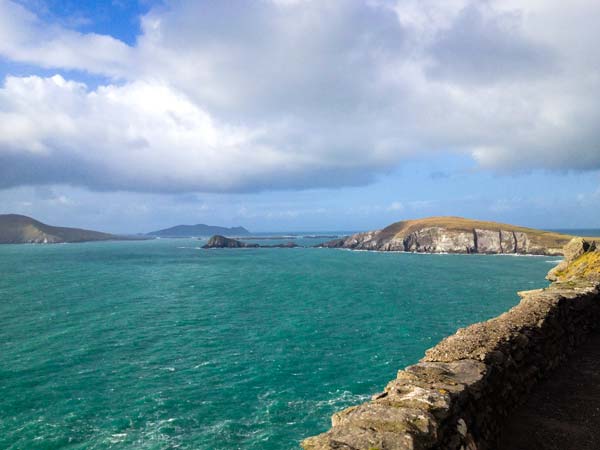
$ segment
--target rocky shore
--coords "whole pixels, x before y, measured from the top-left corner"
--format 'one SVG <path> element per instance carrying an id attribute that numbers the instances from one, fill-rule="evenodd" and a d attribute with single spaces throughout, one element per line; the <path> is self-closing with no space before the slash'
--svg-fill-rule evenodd
<path id="1" fill-rule="evenodd" d="M 562 247 L 573 237 L 563 234 L 503 224 L 453 217 L 432 217 L 430 218 L 397 222 L 381 230 L 358 233 L 341 239 L 337 239 L 321 244 L 317 247 L 336 248 L 343 248 L 357 250 L 400 251 L 424 253 L 465 253 L 502 254 L 562 255 Z"/>
<path id="2" fill-rule="evenodd" d="M 548 288 L 518 293 L 522 299 L 519 304 L 499 317 L 461 329 L 428 351 L 420 362 L 399 372 L 382 393 L 374 395 L 371 401 L 333 414 L 331 429 L 323 434 L 303 440 L 302 445 L 305 450 L 495 450 L 500 431 L 511 412 L 526 400 L 530 389 L 552 373 L 600 324 L 600 253 L 597 243 L 575 238 L 564 250 L 565 262 L 551 271 L 547 277 L 553 282 Z"/>

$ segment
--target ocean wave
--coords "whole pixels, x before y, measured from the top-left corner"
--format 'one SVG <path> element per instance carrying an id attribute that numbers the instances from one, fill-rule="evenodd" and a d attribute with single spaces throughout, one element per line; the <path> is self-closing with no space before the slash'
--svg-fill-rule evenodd
<path id="1" fill-rule="evenodd" d="M 331 393 L 332 397 L 320 400 L 295 400 L 287 402 L 287 406 L 294 408 L 301 408 L 311 410 L 318 410 L 327 407 L 335 407 L 336 409 L 350 404 L 356 404 L 361 403 L 371 398 L 371 394 L 356 394 L 349 391 L 336 391 Z"/>

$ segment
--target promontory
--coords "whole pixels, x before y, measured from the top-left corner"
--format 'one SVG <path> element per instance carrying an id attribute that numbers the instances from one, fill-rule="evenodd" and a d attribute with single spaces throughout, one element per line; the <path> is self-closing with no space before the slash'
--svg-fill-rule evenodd
<path id="1" fill-rule="evenodd" d="M 428 218 L 396 222 L 380 230 L 358 233 L 344 238 L 332 240 L 319 245 L 317 247 L 338 248 L 361 250 L 398 251 L 425 253 L 472 253 L 497 254 L 563 255 L 563 247 L 574 237 L 559 233 L 493 222 L 475 220 L 458 217 L 430 217 Z"/>
<path id="2" fill-rule="evenodd" d="M 0 244 L 44 243 L 69 243 L 93 241 L 120 240 L 134 240 L 140 238 L 136 237 L 119 236 L 113 234 L 75 228 L 60 227 L 48 225 L 26 216 L 14 214 L 5 214 L 0 216 Z"/>

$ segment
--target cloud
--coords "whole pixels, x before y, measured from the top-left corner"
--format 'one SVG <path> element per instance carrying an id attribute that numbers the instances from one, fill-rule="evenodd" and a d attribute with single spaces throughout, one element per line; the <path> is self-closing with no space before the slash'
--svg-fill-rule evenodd
<path id="1" fill-rule="evenodd" d="M 345 177 L 349 180 L 363 177 L 362 172 L 375 162 L 356 159 L 339 166 L 328 160 L 330 154 L 294 152 L 290 144 L 277 146 L 265 130 L 231 125 L 217 121 L 178 92 L 161 83 L 135 82 L 120 86 L 108 85 L 89 92 L 83 84 L 67 81 L 59 75 L 49 78 L 32 77 L 22 78 L 8 77 L 0 94 L 0 187 L 22 184 L 70 182 L 102 190 L 161 191 L 238 191 L 287 187 L 305 184 L 328 186 L 337 183 Z M 337 178 L 327 179 L 333 169 Z"/>
<path id="2" fill-rule="evenodd" d="M 600 170 L 600 106 L 596 100 L 600 85 L 597 69 L 600 59 L 594 47 L 600 33 L 593 19 L 600 11 L 598 2 L 580 0 L 575 7 L 556 1 L 479 1 L 353 0 L 175 1 L 156 7 L 141 18 L 142 33 L 132 47 L 111 36 L 78 32 L 57 24 L 46 23 L 28 9 L 8 0 L 0 0 L 0 56 L 63 73 L 53 77 L 7 77 L 0 91 L 0 187 L 63 182 L 103 190 L 131 190 L 151 192 L 236 192 L 358 185 L 368 183 L 408 159 L 451 152 L 470 155 L 479 168 L 496 171 L 535 170 Z M 69 69 L 107 77 L 96 89 L 66 78 Z"/>
<path id="3" fill-rule="evenodd" d="M 396 212 L 403 211 L 404 209 L 404 205 L 400 202 L 394 201 L 396 202 L 392 202 L 387 208 L 387 211 L 392 211 Z"/>
<path id="4" fill-rule="evenodd" d="M 495 10 L 484 2 L 480 4 L 469 4 L 462 9 L 448 28 L 441 30 L 428 48 L 432 63 L 426 69 L 429 77 L 458 82 L 462 84 L 483 84 L 487 85 L 505 80 L 529 80 L 542 77 L 546 73 L 556 70 L 554 66 L 554 55 L 551 47 L 526 36 L 522 27 L 524 18 L 517 12 L 504 12 Z"/>
<path id="5" fill-rule="evenodd" d="M 119 77 L 125 77 L 129 71 L 135 57 L 135 50 L 119 40 L 109 36 L 92 33 L 81 33 L 56 24 L 46 24 L 37 16 L 23 6 L 9 0 L 0 0 L 0 54 L 12 61 L 30 63 L 46 68 L 76 69 L 98 74 Z"/>

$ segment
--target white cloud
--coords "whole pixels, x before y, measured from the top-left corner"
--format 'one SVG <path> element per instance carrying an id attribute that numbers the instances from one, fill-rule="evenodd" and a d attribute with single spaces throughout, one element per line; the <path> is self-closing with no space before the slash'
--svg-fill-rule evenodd
<path id="1" fill-rule="evenodd" d="M 134 82 L 121 86 L 109 85 L 89 92 L 84 85 L 67 81 L 58 75 L 51 78 L 8 78 L 0 93 L 0 102 L 3 106 L 0 116 L 0 160 L 5 162 L 0 169 L 4 183 L 10 186 L 13 176 L 30 185 L 39 182 L 60 182 L 67 172 L 70 180 L 100 188 L 174 190 L 218 190 L 243 189 L 247 184 L 256 185 L 268 182 L 266 177 L 277 170 L 292 177 L 311 163 L 299 155 L 285 155 L 261 142 L 262 131 L 219 123 L 180 94 L 160 83 Z M 16 161 L 35 162 L 35 168 L 28 164 L 20 166 Z"/>
<path id="2" fill-rule="evenodd" d="M 134 50 L 119 40 L 109 36 L 90 33 L 81 33 L 56 25 L 45 24 L 36 15 L 17 3 L 9 0 L 0 0 L 0 54 L 14 61 L 32 63 L 45 68 L 53 68 L 76 69 L 111 76 L 126 77 L 134 63 L 135 54 Z"/>
<path id="3" fill-rule="evenodd" d="M 600 169 L 600 106 L 598 102 L 600 57 L 595 48 L 600 32 L 593 19 L 600 13 L 598 2 L 579 0 L 574 4 L 555 1 L 534 2 L 454 0 L 448 2 L 373 0 L 257 0 L 250 2 L 175 2 L 153 9 L 142 20 L 142 33 L 133 47 L 109 36 L 80 33 L 55 24 L 44 23 L 30 11 L 8 0 L 0 0 L 0 54 L 11 60 L 59 70 L 74 69 L 108 77 L 109 81 L 95 89 L 60 77 L 8 77 L 0 91 L 0 182 L 3 186 L 63 182 L 96 188 L 153 191 L 242 191 L 364 184 L 408 158 L 442 151 L 468 153 L 480 167 L 493 170 L 566 169 Z"/>
<path id="4" fill-rule="evenodd" d="M 404 209 L 404 205 L 400 202 L 394 201 L 396 202 L 393 202 L 388 206 L 387 211 L 392 211 L 396 212 L 403 211 Z"/>

